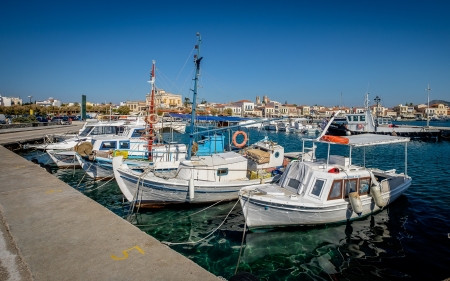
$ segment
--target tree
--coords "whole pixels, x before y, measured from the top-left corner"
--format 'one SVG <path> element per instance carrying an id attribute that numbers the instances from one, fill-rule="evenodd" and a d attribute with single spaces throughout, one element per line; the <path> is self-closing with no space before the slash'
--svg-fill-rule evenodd
<path id="1" fill-rule="evenodd" d="M 217 109 L 213 108 L 210 110 L 211 115 L 216 116 L 219 112 Z"/>
<path id="2" fill-rule="evenodd" d="M 190 103 L 190 100 L 187 96 L 185 99 L 184 105 L 185 107 L 189 107 Z"/>
<path id="3" fill-rule="evenodd" d="M 231 108 L 228 108 L 224 110 L 223 113 L 229 116 L 232 116 L 233 114 L 233 112 Z"/>
<path id="4" fill-rule="evenodd" d="M 128 115 L 130 111 L 130 108 L 127 106 L 121 106 L 117 109 L 117 113 L 121 115 Z"/>

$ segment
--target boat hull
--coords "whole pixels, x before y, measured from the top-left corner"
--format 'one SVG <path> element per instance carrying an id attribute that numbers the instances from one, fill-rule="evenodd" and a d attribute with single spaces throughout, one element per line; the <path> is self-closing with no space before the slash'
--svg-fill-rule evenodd
<path id="1" fill-rule="evenodd" d="M 286 202 L 281 203 L 276 201 L 270 202 L 270 200 L 259 200 L 257 195 L 248 197 L 249 189 L 245 189 L 240 192 L 240 201 L 246 222 L 249 229 L 268 228 L 292 226 L 317 225 L 341 222 L 357 219 L 364 217 L 382 209 L 376 205 L 372 197 L 368 195 L 361 197 L 362 209 L 362 213 L 359 217 L 352 209 L 350 202 L 342 200 L 342 204 L 328 205 L 318 205 L 310 206 Z M 382 194 L 388 205 L 396 200 L 411 184 L 411 178 L 405 178 L 404 183 L 398 186 L 393 190 Z"/>
<path id="2" fill-rule="evenodd" d="M 79 168 L 81 167 L 76 159 L 74 151 L 66 151 L 68 152 L 63 151 L 47 150 L 47 153 L 56 165 L 60 168 Z"/>
<path id="3" fill-rule="evenodd" d="M 132 202 L 135 201 L 143 207 L 154 207 L 172 204 L 179 204 L 183 203 L 200 204 L 222 201 L 229 201 L 238 199 L 238 193 L 240 189 L 247 186 L 258 185 L 261 179 L 249 180 L 240 180 L 228 182 L 220 182 L 194 181 L 194 199 L 189 198 L 189 185 L 188 181 L 175 179 L 166 179 L 156 176 L 150 171 L 147 176 L 135 174 L 123 165 L 118 169 L 114 168 L 115 177 L 120 189 L 128 201 Z M 265 180 L 269 182 L 274 178 L 269 178 Z M 114 163 L 115 159 L 113 159 L 113 166 L 119 163 Z"/>

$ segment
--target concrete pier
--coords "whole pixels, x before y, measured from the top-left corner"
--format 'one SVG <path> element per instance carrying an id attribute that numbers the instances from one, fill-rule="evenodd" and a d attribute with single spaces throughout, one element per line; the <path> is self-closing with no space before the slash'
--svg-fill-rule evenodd
<path id="1" fill-rule="evenodd" d="M 0 146 L 0 280 L 165 280 L 219 280 L 219 279 L 187 258 L 179 254 L 68 185 L 47 172 L 39 166 Z"/>

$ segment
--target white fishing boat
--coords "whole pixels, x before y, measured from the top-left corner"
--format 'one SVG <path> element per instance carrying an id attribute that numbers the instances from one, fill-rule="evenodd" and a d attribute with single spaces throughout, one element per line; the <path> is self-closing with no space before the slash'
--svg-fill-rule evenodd
<path id="1" fill-rule="evenodd" d="M 273 120 L 268 120 L 263 123 L 263 128 L 266 130 L 277 131 L 277 122 Z"/>
<path id="2" fill-rule="evenodd" d="M 353 135 L 369 133 L 376 134 L 383 134 L 401 136 L 409 137 L 413 139 L 421 139 L 438 138 L 440 135 L 440 130 L 427 127 L 419 126 L 400 125 L 392 124 L 388 119 L 379 117 L 373 115 L 369 107 L 369 103 L 368 92 L 365 96 L 365 111 L 361 113 L 354 113 L 346 114 L 343 116 L 339 116 L 341 120 L 336 120 L 329 126 L 327 134 L 338 136 Z"/>
<path id="3" fill-rule="evenodd" d="M 309 124 L 307 124 L 303 126 L 303 130 L 302 133 L 305 134 L 317 134 L 321 131 L 319 126 L 317 125 Z"/>
<path id="4" fill-rule="evenodd" d="M 64 151 L 48 149 L 50 150 L 46 150 L 47 153 L 54 163 L 60 168 L 66 168 L 64 169 L 71 168 L 79 168 L 81 167 L 78 162 L 75 156 L 77 152 L 73 151 L 69 151 L 63 150 Z"/>
<path id="5" fill-rule="evenodd" d="M 280 121 L 276 123 L 277 129 L 277 131 L 284 132 L 289 131 L 289 122 L 287 121 Z"/>
<path id="6" fill-rule="evenodd" d="M 188 160 L 182 160 L 176 170 L 171 173 L 164 172 L 135 170 L 127 164 L 123 163 L 121 157 L 113 157 L 113 168 L 116 180 L 126 199 L 131 202 L 135 201 L 143 207 L 147 207 L 181 203 L 209 203 L 224 200 L 233 200 L 238 198 L 238 192 L 242 187 L 260 184 L 261 180 L 272 181 L 278 170 L 274 171 L 277 167 L 282 167 L 284 158 L 284 150 L 281 146 L 266 139 L 254 144 L 245 151 L 245 156 L 239 153 L 231 151 L 201 156 L 193 156 Z M 159 165 L 155 163 L 153 169 L 162 169 Z"/>
<path id="7" fill-rule="evenodd" d="M 113 120 L 101 121 L 97 119 L 88 119 L 84 124 L 77 134 L 65 133 L 67 134 L 59 134 L 47 135 L 48 139 L 53 139 L 58 142 L 62 142 L 66 140 L 77 138 L 82 138 L 95 136 L 102 135 L 118 135 L 122 133 L 124 129 L 125 124 L 130 124 L 130 122 L 125 120 Z"/>
<path id="8" fill-rule="evenodd" d="M 89 142 L 83 143 L 77 146 L 75 155 L 80 165 L 85 171 L 87 175 L 97 180 L 105 180 L 114 177 L 112 162 L 114 156 L 123 156 L 123 163 L 134 167 L 145 168 L 151 166 L 158 162 L 160 169 L 164 161 L 164 169 L 176 169 L 180 161 L 186 157 L 186 145 L 177 143 L 157 143 L 153 144 L 151 153 L 152 155 L 152 161 L 148 161 L 147 140 L 135 139 L 135 140 L 124 137 L 118 137 L 114 138 L 106 137 L 101 138 L 97 138 L 93 144 Z"/>
<path id="9" fill-rule="evenodd" d="M 150 166 L 154 168 L 157 166 L 166 170 L 176 169 L 181 159 L 186 158 L 186 145 L 173 142 L 165 142 L 157 137 L 158 133 L 163 130 L 163 126 L 157 126 L 161 121 L 155 113 L 155 61 L 153 61 L 149 83 L 151 84 L 151 96 L 149 106 L 148 114 L 145 120 L 145 126 L 133 127 L 127 127 L 121 136 L 98 137 L 89 142 L 84 142 L 76 146 L 74 150 L 79 153 L 75 155 L 79 163 L 89 176 L 97 180 L 114 178 L 112 163 L 113 156 L 122 156 L 125 164 L 135 167 L 146 168 Z M 169 121 L 176 121 L 168 116 L 162 123 Z"/>
<path id="10" fill-rule="evenodd" d="M 238 192 L 242 187 L 261 183 L 261 179 L 273 180 L 275 174 L 273 170 L 283 165 L 284 155 L 284 148 L 277 144 L 266 139 L 260 141 L 245 149 L 242 154 L 232 151 L 224 152 L 216 151 L 214 141 L 209 153 L 200 153 L 202 144 L 198 142 L 195 146 L 194 138 L 200 134 L 195 132 L 196 109 L 197 85 L 202 57 L 199 56 L 200 35 L 198 34 L 197 54 L 194 58 L 196 69 L 194 81 L 193 100 L 190 128 L 190 139 L 186 159 L 181 161 L 176 171 L 171 174 L 166 172 L 162 174 L 155 170 L 159 168 L 156 162 L 153 168 L 137 171 L 122 163 L 121 157 L 114 157 L 113 162 L 113 168 L 116 180 L 126 199 L 142 207 L 149 207 L 180 203 L 206 203 L 237 199 Z M 244 148 L 248 137 L 244 131 L 236 131 L 233 136 L 233 144 L 238 148 Z M 241 143 L 235 140 L 240 134 L 245 138 Z M 215 129 L 219 131 L 233 129 L 233 125 L 225 129 Z"/>
<path id="11" fill-rule="evenodd" d="M 303 139 L 303 159 L 293 161 L 288 165 L 279 182 L 243 188 L 239 193 L 240 201 L 247 225 L 250 229 L 279 227 L 283 226 L 316 225 L 339 222 L 355 219 L 371 214 L 383 208 L 397 199 L 411 184 L 411 178 L 407 174 L 407 144 L 409 138 L 385 135 L 366 134 L 344 137 L 324 135 L 314 140 Z M 352 157 L 352 148 L 393 144 L 405 143 L 405 173 L 396 173 L 396 170 L 383 170 L 376 168 L 370 168 L 365 165 L 365 148 L 362 161 L 363 165 L 354 165 Z M 348 146 L 349 155 L 330 155 L 330 149 L 332 145 L 344 145 Z M 316 159 L 315 152 L 316 145 L 328 145 L 327 159 Z"/>
<path id="12" fill-rule="evenodd" d="M 307 119 L 302 118 L 302 119 L 293 120 L 289 128 L 289 132 L 292 133 L 303 133 L 305 129 L 305 124 L 307 123 Z"/>

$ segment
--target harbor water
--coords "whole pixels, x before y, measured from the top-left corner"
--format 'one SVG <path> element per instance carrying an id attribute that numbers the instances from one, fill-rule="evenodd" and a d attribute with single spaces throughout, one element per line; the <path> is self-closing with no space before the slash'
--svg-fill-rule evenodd
<path id="1" fill-rule="evenodd" d="M 216 275 L 228 279 L 237 272 L 246 271 L 263 280 L 443 280 L 450 277 L 450 141 L 413 141 L 408 144 L 407 173 L 413 180 L 410 188 L 395 202 L 376 214 L 352 222 L 322 226 L 283 228 L 252 232 L 244 231 L 244 218 L 240 204 L 236 201 L 204 206 L 184 205 L 159 209 L 139 210 L 138 214 L 129 217 L 129 204 L 123 202 L 123 197 L 115 181 L 93 181 L 80 169 L 63 169 L 51 168 L 54 175 L 124 219 L 128 219 L 143 231 L 163 242 L 169 242 L 170 247 Z M 405 173 L 405 161 L 404 145 L 394 145 L 356 149 L 352 152 L 353 162 L 383 169 L 395 169 Z M 284 146 L 286 152 L 301 151 L 303 135 L 250 130 L 250 141 L 260 140 L 266 135 L 272 140 Z M 47 155 L 36 151 L 19 151 L 21 155 L 30 160 L 36 157 L 40 163 L 50 162 Z M 174 135 L 174 141 L 187 141 L 187 135 Z M 325 157 L 326 149 L 319 147 L 317 151 L 318 157 Z M 449 122 L 444 122 L 436 126 L 450 126 Z"/>

